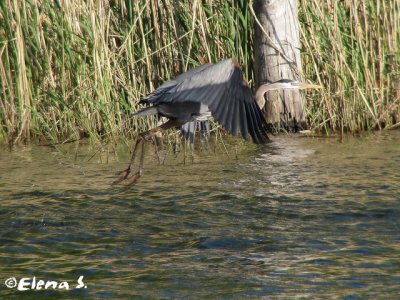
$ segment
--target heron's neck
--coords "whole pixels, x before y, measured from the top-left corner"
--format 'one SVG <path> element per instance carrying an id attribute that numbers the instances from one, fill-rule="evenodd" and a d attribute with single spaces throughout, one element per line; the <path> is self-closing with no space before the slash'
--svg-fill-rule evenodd
<path id="1" fill-rule="evenodd" d="M 269 84 L 263 84 L 265 85 L 261 85 L 257 90 L 255 94 L 256 101 L 258 105 L 260 108 L 261 109 L 263 108 L 265 104 L 265 100 L 264 96 L 267 91 L 269 90 L 268 85 Z"/>
<path id="2" fill-rule="evenodd" d="M 279 86 L 276 85 L 276 83 L 267 83 L 269 84 L 264 84 L 260 86 L 257 90 L 255 95 L 256 101 L 260 108 L 261 109 L 263 108 L 265 104 L 265 100 L 264 96 L 267 91 L 269 91 L 279 89 Z"/>

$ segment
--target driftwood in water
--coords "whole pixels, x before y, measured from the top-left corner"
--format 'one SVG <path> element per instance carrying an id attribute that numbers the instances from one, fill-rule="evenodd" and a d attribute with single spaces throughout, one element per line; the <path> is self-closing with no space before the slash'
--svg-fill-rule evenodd
<path id="1" fill-rule="evenodd" d="M 255 83 L 258 86 L 267 82 L 272 82 L 284 78 L 300 80 L 299 73 L 301 73 L 300 52 L 299 27 L 296 0 L 254 0 L 254 9 L 257 17 L 255 35 Z M 305 127 L 305 107 L 304 98 L 301 97 L 299 91 L 293 90 L 285 90 L 281 91 L 272 91 L 266 94 L 266 103 L 265 110 L 267 122 L 279 128 L 282 127 L 291 131 L 296 131 Z"/>

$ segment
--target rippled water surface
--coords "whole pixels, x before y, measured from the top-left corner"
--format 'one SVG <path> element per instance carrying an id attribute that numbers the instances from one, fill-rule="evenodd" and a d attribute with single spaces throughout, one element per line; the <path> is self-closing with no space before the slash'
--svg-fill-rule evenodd
<path id="1" fill-rule="evenodd" d="M 12 151 L 0 149 L 0 299 L 116 299 L 193 298 L 200 299 L 281 298 L 400 299 L 400 132 L 377 134 L 362 138 L 345 138 L 341 143 L 334 138 L 305 138 L 279 137 L 267 146 L 237 146 L 238 160 L 223 154 L 198 154 L 192 163 L 182 164 L 182 157 L 168 159 L 164 165 L 158 165 L 149 145 L 144 177 L 129 191 L 118 193 L 110 184 L 114 171 L 123 169 L 128 158 L 124 153 L 116 160 L 114 154 L 83 146 L 70 145 L 54 149 L 47 147 L 17 147 Z M 23 277 L 69 283 L 69 290 L 34 290 L 21 291 L 5 287 L 5 279 L 15 277 L 18 283 Z M 77 279 L 82 275 L 86 288 L 76 289 Z M 235 153 L 235 147 L 228 146 L 230 152 Z"/>

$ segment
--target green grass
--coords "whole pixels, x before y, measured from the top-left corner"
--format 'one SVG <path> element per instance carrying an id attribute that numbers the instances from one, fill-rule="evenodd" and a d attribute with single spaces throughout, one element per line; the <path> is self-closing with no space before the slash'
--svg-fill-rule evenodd
<path id="1" fill-rule="evenodd" d="M 308 106 L 310 119 L 312 128 L 324 130 L 338 130 L 354 132 L 360 130 L 389 128 L 395 121 L 393 117 L 400 110 L 400 3 L 396 1 L 386 1 L 382 0 L 372 1 L 327 1 L 303 0 L 300 7 L 303 43 L 305 73 L 314 80 L 322 84 L 325 88 L 320 95 L 313 97 Z"/>
<path id="2" fill-rule="evenodd" d="M 122 138 L 129 138 L 155 124 L 156 120 L 149 118 L 130 118 L 130 114 L 137 109 L 137 100 L 166 80 L 181 72 L 205 62 L 214 62 L 227 57 L 236 57 L 241 64 L 248 80 L 253 78 L 253 39 L 254 21 L 249 9 L 250 0 L 215 1 L 211 0 L 180 1 L 174 0 L 102 1 L 6 0 L 0 2 L 0 142 L 9 144 L 33 141 L 49 143 L 61 143 L 87 137 L 94 141 L 112 142 Z M 300 17 L 303 43 L 302 52 L 304 76 L 325 87 L 322 93 L 311 93 L 307 107 L 311 129 L 323 131 L 347 130 L 352 131 L 390 127 L 394 122 L 393 114 L 399 113 L 400 59 L 400 10 L 398 1 L 328 1 L 300 0 Z"/>

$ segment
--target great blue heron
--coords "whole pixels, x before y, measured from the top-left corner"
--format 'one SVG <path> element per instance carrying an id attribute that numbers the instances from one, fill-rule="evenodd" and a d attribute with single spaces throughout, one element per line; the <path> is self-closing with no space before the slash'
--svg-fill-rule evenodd
<path id="1" fill-rule="evenodd" d="M 142 174 L 144 151 L 144 140 L 148 140 L 158 132 L 173 127 L 181 126 L 190 121 L 206 120 L 211 116 L 233 135 L 240 135 L 247 140 L 250 136 L 254 143 L 261 144 L 270 141 L 267 134 L 268 128 L 261 110 L 265 103 L 264 94 L 268 91 L 278 89 L 291 89 L 320 88 L 317 85 L 299 82 L 288 79 L 283 79 L 273 83 L 261 85 L 254 96 L 240 68 L 235 59 L 228 59 L 214 64 L 206 64 L 186 72 L 163 84 L 150 94 L 141 99 L 139 103 L 151 105 L 136 112 L 133 116 L 159 115 L 169 119 L 166 123 L 140 134 L 136 141 L 129 165 L 126 169 L 119 173 L 120 177 L 115 183 L 120 182 L 128 178 L 134 161 L 139 143 L 142 142 L 142 146 L 139 169 L 131 178 L 129 186 L 134 184 Z"/>

